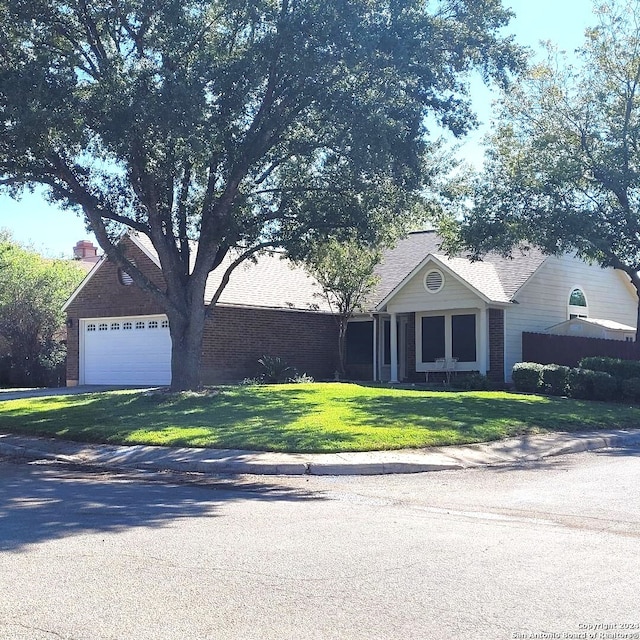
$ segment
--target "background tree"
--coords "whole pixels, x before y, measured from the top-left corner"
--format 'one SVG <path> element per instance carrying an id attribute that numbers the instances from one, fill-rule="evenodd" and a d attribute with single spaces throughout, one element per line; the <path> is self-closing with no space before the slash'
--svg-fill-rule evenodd
<path id="1" fill-rule="evenodd" d="M 460 136 L 475 122 L 468 105 L 466 76 L 473 69 L 499 81 L 519 65 L 519 50 L 499 33 L 511 15 L 498 0 L 353 0 L 346 2 L 303 0 L 0 0 L 0 184 L 16 195 L 24 185 L 45 185 L 52 201 L 82 211 L 103 250 L 163 307 L 168 317 L 172 342 L 172 389 L 198 386 L 205 318 L 213 309 L 234 267 L 264 247 L 281 246 L 297 257 L 318 238 L 356 232 L 363 243 L 377 242 L 390 226 L 397 226 L 429 181 L 422 162 L 429 152 L 426 115 Z M 167 286 L 159 289 L 136 268 L 116 241 L 124 228 L 147 235 L 156 249 Z M 207 276 L 216 268 L 225 269 L 222 285 L 206 310 L 203 299 Z"/>
<path id="2" fill-rule="evenodd" d="M 575 66 L 568 64 L 565 56 L 549 47 L 548 63 L 535 66 L 503 96 L 499 120 L 490 139 L 486 168 L 470 197 L 473 206 L 464 213 L 464 223 L 450 249 L 469 247 L 476 257 L 493 248 L 508 254 L 519 242 L 533 243 L 551 255 L 574 250 L 582 259 L 625 271 L 640 295 L 640 94 L 640 2 L 609 0 L 596 6 L 597 26 L 588 30 Z"/>
<path id="3" fill-rule="evenodd" d="M 346 377 L 346 340 L 348 323 L 356 311 L 362 310 L 369 294 L 373 291 L 379 279 L 374 272 L 375 266 L 379 263 L 381 256 L 379 249 L 361 246 L 355 240 L 345 241 L 330 240 L 315 246 L 307 255 L 304 266 L 318 282 L 322 289 L 321 297 L 327 302 L 338 324 L 338 371 L 342 377 Z"/>
<path id="4" fill-rule="evenodd" d="M 85 275 L 84 271 L 71 261 L 45 259 L 35 252 L 15 243 L 8 232 L 0 230 L 0 336 L 4 339 L 11 357 L 10 382 L 18 386 L 40 386 L 46 384 L 48 375 L 64 362 L 66 350 L 64 346 L 64 315 L 61 310 L 63 304 Z"/>

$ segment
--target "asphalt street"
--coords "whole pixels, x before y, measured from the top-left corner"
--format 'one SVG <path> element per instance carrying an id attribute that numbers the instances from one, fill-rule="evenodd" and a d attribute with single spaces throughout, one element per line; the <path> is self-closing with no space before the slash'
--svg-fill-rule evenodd
<path id="1" fill-rule="evenodd" d="M 192 475 L 99 472 L 47 462 L 19 463 L 0 461 L 0 638 L 7 639 L 265 639 L 401 639 L 640 637 L 640 451 L 637 447 L 584 453 L 510 466 L 396 476 L 342 477 L 252 477 L 202 478 Z"/>

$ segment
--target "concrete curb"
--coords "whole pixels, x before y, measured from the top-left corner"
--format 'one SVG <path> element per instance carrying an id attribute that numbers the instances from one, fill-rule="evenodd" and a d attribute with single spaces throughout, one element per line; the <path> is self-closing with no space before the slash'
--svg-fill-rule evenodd
<path id="1" fill-rule="evenodd" d="M 296 454 L 169 447 L 94 445 L 51 439 L 0 434 L 0 454 L 23 458 L 52 460 L 70 464 L 91 465 L 106 469 L 191 472 L 213 475 L 370 475 L 415 473 L 530 462 L 553 456 L 607 448 L 640 445 L 640 430 L 613 430 L 604 432 L 560 433 L 520 437 L 489 443 L 426 449 L 332 454 Z"/>

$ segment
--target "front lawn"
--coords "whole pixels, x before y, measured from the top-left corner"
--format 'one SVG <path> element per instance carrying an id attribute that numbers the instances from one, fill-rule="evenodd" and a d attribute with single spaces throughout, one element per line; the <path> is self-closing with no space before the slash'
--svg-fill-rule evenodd
<path id="1" fill-rule="evenodd" d="M 62 438 L 80 441 L 119 444 L 142 444 L 298 452 L 331 452 L 391 449 L 482 442 L 528 433 L 640 427 L 640 408 L 621 405 L 498 392 L 436 392 L 334 383 L 222 387 L 209 394 L 170 394 L 128 390 L 82 395 L 57 396 L 0 402 L 0 431 Z"/>

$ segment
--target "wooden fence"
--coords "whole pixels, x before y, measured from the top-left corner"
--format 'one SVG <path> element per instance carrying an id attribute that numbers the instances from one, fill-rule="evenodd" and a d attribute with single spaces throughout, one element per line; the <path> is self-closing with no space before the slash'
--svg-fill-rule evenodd
<path id="1" fill-rule="evenodd" d="M 640 360 L 640 344 L 636 342 L 630 342 L 573 336 L 564 336 L 522 332 L 523 361 L 544 364 L 557 364 L 575 367 L 583 357 L 592 356 L 600 356 L 632 360 Z"/>

